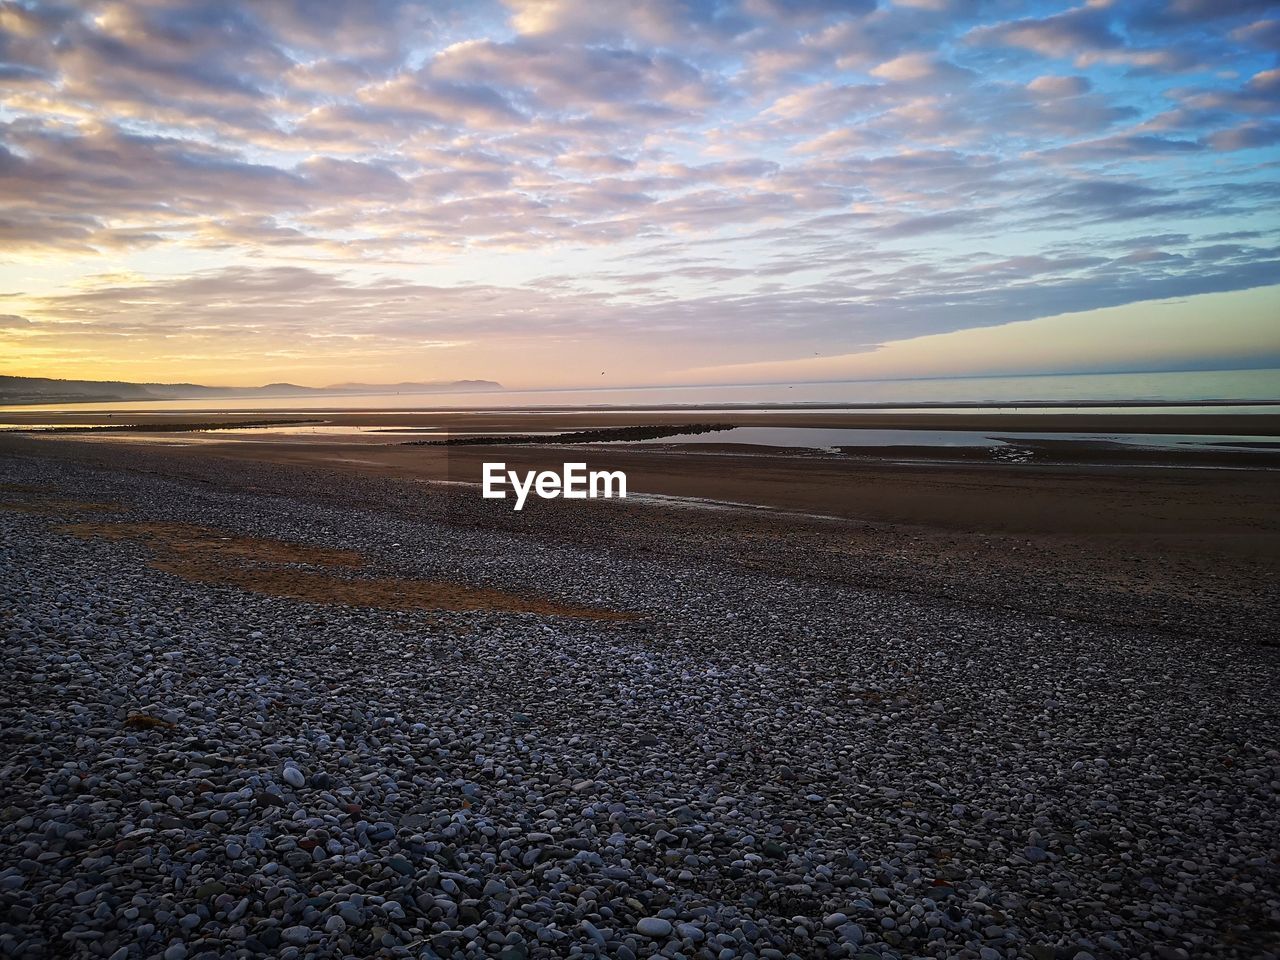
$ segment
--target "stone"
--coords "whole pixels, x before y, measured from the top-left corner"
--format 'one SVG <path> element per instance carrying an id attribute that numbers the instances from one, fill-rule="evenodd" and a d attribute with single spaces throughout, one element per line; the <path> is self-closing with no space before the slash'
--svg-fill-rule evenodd
<path id="1" fill-rule="evenodd" d="M 636 931 L 646 937 L 657 939 L 667 938 L 672 932 L 672 924 L 667 920 L 657 917 L 646 917 L 639 920 L 636 925 Z"/>

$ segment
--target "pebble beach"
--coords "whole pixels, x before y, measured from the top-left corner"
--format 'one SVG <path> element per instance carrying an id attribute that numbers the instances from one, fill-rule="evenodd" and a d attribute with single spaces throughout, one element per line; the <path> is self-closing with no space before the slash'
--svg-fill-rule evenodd
<path id="1" fill-rule="evenodd" d="M 552 535 L 563 514 L 503 532 L 469 522 L 461 506 L 429 517 L 407 513 L 359 478 L 313 471 L 286 483 L 248 465 L 211 462 L 200 479 L 150 468 L 145 452 L 98 466 L 25 453 L 0 457 L 0 621 L 8 678 L 0 695 L 0 956 L 18 958 L 476 957 L 1033 959 L 1280 957 L 1279 650 L 1269 636 L 1223 642 L 830 582 L 696 556 L 569 543 Z M 342 507 L 314 490 L 357 485 L 366 509 Z"/>

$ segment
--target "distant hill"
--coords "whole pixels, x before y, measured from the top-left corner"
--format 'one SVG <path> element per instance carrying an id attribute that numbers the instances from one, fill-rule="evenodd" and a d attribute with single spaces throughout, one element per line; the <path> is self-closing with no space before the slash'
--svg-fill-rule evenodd
<path id="1" fill-rule="evenodd" d="M 356 395 L 361 394 L 440 393 L 501 390 L 501 383 L 483 380 L 407 382 L 392 384 L 345 383 L 322 387 L 310 387 L 287 383 L 275 383 L 257 387 L 225 387 L 183 383 L 171 384 L 112 381 L 65 380 L 0 375 L 0 404 L 24 404 L 227 398 L 265 398 Z"/>
<path id="2" fill-rule="evenodd" d="M 457 381 L 405 382 L 390 384 L 345 383 L 319 388 L 321 392 L 361 393 L 382 393 L 453 392 L 471 390 L 481 391 L 503 389 L 498 382 L 484 380 L 461 380 Z"/>

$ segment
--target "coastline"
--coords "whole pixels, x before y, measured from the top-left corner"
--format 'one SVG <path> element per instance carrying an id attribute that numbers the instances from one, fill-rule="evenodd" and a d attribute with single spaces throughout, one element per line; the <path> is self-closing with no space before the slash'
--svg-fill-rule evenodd
<path id="1" fill-rule="evenodd" d="M 603 446 L 427 447 L 346 439 L 285 442 L 262 436 L 238 443 L 211 433 L 196 442 L 153 443 L 145 438 L 38 435 L 0 435 L 0 452 L 98 464 L 125 471 L 145 462 L 151 472 L 205 478 L 215 486 L 241 474 L 254 477 L 253 489 L 287 493 L 297 477 L 331 477 L 322 486 L 387 485 L 413 513 L 500 531 L 532 531 L 589 545 L 642 543 L 658 553 L 714 544 L 721 559 L 783 574 L 880 584 L 887 589 L 1025 610 L 1066 611 L 1100 620 L 1213 639 L 1271 640 L 1280 632 L 1280 471 L 1266 468 L 1271 454 L 1220 454 L 1232 467 L 1163 462 L 1013 463 L 970 459 L 899 461 L 879 450 L 868 456 L 823 455 L 761 447 L 726 452 L 713 447 Z M 500 460 L 516 471 L 556 469 L 566 460 L 585 460 L 594 469 L 624 469 L 633 499 L 575 505 L 540 500 L 516 515 L 504 501 L 481 502 L 478 493 L 482 463 Z M 366 508 L 357 498 L 344 501 L 352 511 Z"/>
<path id="2" fill-rule="evenodd" d="M 30 425 L 116 425 L 133 421 L 149 424 L 260 422 L 273 419 L 318 420 L 333 426 L 480 429 L 516 432 L 523 430 L 564 430 L 687 423 L 691 419 L 745 426 L 820 428 L 991 431 L 1261 434 L 1280 437 L 1280 413 L 1074 413 L 1035 411 L 1016 413 L 873 413 L 814 411 L 759 407 L 749 410 L 729 410 L 716 406 L 682 408 L 668 412 L 568 409 L 558 412 L 541 410 L 407 411 L 378 410 L 252 409 L 241 411 L 170 411 L 144 415 L 135 411 L 0 411 L 0 429 Z"/>

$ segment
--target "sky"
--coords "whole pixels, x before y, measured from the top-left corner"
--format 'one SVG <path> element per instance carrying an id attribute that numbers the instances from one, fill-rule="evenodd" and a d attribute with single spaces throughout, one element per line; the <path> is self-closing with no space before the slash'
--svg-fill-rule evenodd
<path id="1" fill-rule="evenodd" d="M 1280 365 L 1280 9 L 1270 0 L 1051 3 L 984 0 L 525 0 L 411 3 L 403 0 L 145 0 L 63 3 L 0 2 L 0 374 L 236 384 L 493 378 L 510 387 L 740 382 L 840 378 Z"/>

